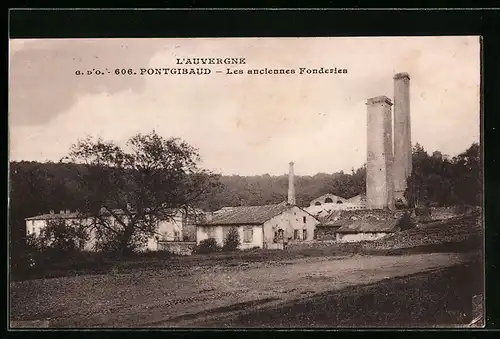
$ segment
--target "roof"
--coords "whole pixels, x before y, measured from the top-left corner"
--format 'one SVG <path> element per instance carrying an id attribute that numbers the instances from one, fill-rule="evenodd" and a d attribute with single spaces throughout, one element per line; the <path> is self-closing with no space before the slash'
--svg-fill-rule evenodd
<path id="1" fill-rule="evenodd" d="M 340 227 L 337 231 L 339 233 L 367 233 L 390 232 L 395 232 L 401 219 L 401 214 L 400 214 L 385 210 L 345 210 L 343 211 L 334 211 L 322 220 L 318 226 L 323 227 Z"/>
<path id="2" fill-rule="evenodd" d="M 74 212 L 72 213 L 55 213 L 38 215 L 33 217 L 25 218 L 26 221 L 35 220 L 51 220 L 72 219 L 76 219 L 89 217 L 93 216 L 90 213 Z M 116 215 L 122 215 L 127 214 L 123 210 L 119 209 L 113 209 L 112 212 Z M 205 212 L 200 209 L 194 209 L 189 211 L 189 213 L 198 214 L 202 214 Z M 100 215 L 112 215 L 108 211 L 102 210 Z M 170 209 L 166 212 L 172 212 L 179 211 L 182 209 Z M 134 213 L 134 211 L 130 211 L 130 213 Z"/>
<path id="3" fill-rule="evenodd" d="M 285 202 L 279 204 L 256 206 L 225 207 L 213 213 L 212 221 L 198 223 L 198 225 L 259 225 L 264 223 L 274 217 L 288 210 L 293 207 L 297 207 L 294 205 L 290 205 Z"/>
<path id="4" fill-rule="evenodd" d="M 326 198 L 330 198 L 333 200 L 340 200 L 343 202 L 345 202 L 347 199 L 341 196 L 336 195 L 331 193 L 327 193 L 327 194 L 322 195 L 312 200 L 311 203 L 319 200 L 323 200 L 323 202 Z"/>
<path id="5" fill-rule="evenodd" d="M 67 219 L 75 219 L 85 217 L 85 215 L 84 214 L 77 212 L 73 212 L 75 213 L 68 213 L 48 214 L 44 214 L 32 217 L 27 218 L 24 220 L 46 220 Z"/>
<path id="6" fill-rule="evenodd" d="M 27 220 L 46 220 L 67 219 L 73 219 L 90 217 L 93 216 L 89 213 L 75 212 L 71 213 L 56 213 L 44 214 L 24 219 Z M 126 213 L 122 210 L 118 209 L 112 209 L 113 213 L 117 215 L 122 215 Z M 110 215 L 110 213 L 106 211 L 102 211 L 100 215 Z"/>

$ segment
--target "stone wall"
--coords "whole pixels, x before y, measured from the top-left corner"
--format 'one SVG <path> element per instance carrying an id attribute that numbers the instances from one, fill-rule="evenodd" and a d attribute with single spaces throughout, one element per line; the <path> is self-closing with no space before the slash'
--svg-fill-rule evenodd
<path id="1" fill-rule="evenodd" d="M 189 242 L 175 241 L 161 242 L 162 241 L 158 242 L 158 250 L 162 251 L 166 251 L 177 255 L 191 255 L 195 246 L 196 246 L 196 242 Z"/>

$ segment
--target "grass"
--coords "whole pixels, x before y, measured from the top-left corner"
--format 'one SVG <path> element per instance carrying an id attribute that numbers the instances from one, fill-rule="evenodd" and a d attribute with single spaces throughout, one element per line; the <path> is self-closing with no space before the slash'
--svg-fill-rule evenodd
<path id="1" fill-rule="evenodd" d="M 282 307 L 251 312 L 232 319 L 206 324 L 210 327 L 272 327 L 295 328 L 330 327 L 363 327 L 367 328 L 422 327 L 454 327 L 467 324 L 472 320 L 472 297 L 483 292 L 481 262 L 477 261 L 469 264 L 456 266 L 442 270 L 393 279 L 389 279 L 375 284 L 350 287 L 337 292 L 327 292 L 312 298 L 289 304 Z"/>

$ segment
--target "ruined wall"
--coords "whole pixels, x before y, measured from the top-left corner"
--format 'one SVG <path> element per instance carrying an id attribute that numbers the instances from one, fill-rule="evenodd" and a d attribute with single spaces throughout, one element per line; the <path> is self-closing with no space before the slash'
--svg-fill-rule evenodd
<path id="1" fill-rule="evenodd" d="M 371 241 L 379 239 L 384 237 L 388 235 L 390 233 L 386 233 L 382 232 L 380 233 L 363 233 L 345 234 L 337 233 L 337 235 L 336 240 L 340 242 L 352 242 L 367 241 Z"/>
<path id="2" fill-rule="evenodd" d="M 366 185 L 366 205 L 368 209 L 380 209 L 387 208 L 394 209 L 392 169 L 392 123 L 391 108 L 392 104 L 389 98 L 383 96 L 368 99 L 367 106 L 367 162 Z"/>

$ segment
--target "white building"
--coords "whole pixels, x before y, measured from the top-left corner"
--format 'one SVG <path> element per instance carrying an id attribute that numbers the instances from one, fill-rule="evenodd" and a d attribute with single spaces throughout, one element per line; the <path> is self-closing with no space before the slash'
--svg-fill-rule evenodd
<path id="1" fill-rule="evenodd" d="M 330 240 L 333 235 L 333 239 L 340 242 L 353 242 L 369 240 L 375 240 L 384 237 L 401 229 L 402 223 L 404 221 L 402 213 L 396 213 L 386 210 L 373 209 L 371 210 L 366 209 L 364 210 L 338 211 L 334 211 L 324 218 L 323 217 L 317 228 L 318 238 L 324 238 L 324 235 L 328 234 Z"/>
<path id="2" fill-rule="evenodd" d="M 313 215 L 318 218 L 322 218 L 328 215 L 333 211 L 352 210 L 360 210 L 366 208 L 366 198 L 365 194 L 361 194 L 351 198 L 347 199 L 331 194 L 326 194 L 311 201 L 310 205 L 304 209 L 309 213 Z"/>
<path id="3" fill-rule="evenodd" d="M 319 222 L 316 218 L 304 210 L 294 205 L 284 202 L 280 204 L 256 206 L 225 207 L 209 216 L 206 220 L 197 224 L 197 244 L 206 239 L 215 238 L 219 246 L 223 246 L 224 242 L 229 231 L 233 227 L 237 228 L 240 238 L 240 249 L 260 248 L 269 249 L 279 249 L 283 248 L 283 243 L 289 243 L 306 241 L 310 241 L 314 239 L 314 231 L 316 226 Z"/>
<path id="4" fill-rule="evenodd" d="M 153 251 L 164 248 L 165 243 L 174 242 L 196 242 L 196 228 L 195 223 L 198 217 L 205 213 L 201 210 L 195 210 L 188 212 L 182 209 L 171 210 L 173 211 L 168 219 L 159 220 L 155 234 L 149 237 L 147 244 L 143 249 Z M 82 250 L 98 250 L 99 238 L 97 230 L 102 229 L 98 227 L 99 222 L 98 219 L 87 214 L 66 210 L 56 214 L 52 210 L 50 213 L 36 216 L 25 219 L 26 225 L 26 231 L 28 235 L 33 234 L 38 237 L 43 229 L 51 222 L 56 221 L 63 221 L 67 227 L 84 227 L 87 231 L 90 239 L 82 245 Z M 114 216 L 103 211 L 100 217 L 107 221 L 106 224 L 111 227 L 120 227 L 119 223 Z M 126 223 L 127 217 L 123 211 L 116 209 L 112 213 Z"/>

